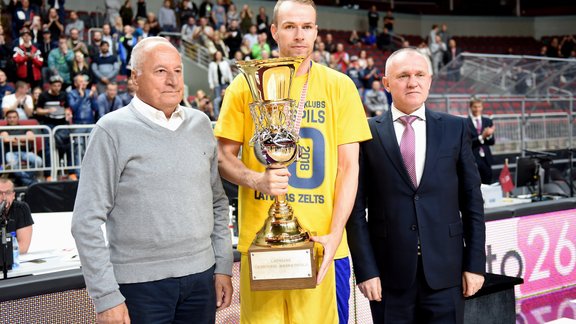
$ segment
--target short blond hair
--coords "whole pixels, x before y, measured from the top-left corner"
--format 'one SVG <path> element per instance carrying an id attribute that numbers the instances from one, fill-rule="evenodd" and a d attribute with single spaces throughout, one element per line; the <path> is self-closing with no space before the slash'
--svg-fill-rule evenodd
<path id="1" fill-rule="evenodd" d="M 274 8 L 273 12 L 273 16 L 272 23 L 276 25 L 277 25 L 277 17 L 280 6 L 285 2 L 293 2 L 305 5 L 308 5 L 312 7 L 317 14 L 317 10 L 315 4 L 313 0 L 278 0 Z"/>

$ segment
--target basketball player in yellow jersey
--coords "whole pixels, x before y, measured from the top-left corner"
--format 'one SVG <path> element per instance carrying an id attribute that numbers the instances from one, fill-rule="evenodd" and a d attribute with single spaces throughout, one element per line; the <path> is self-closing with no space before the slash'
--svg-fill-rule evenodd
<path id="1" fill-rule="evenodd" d="M 275 6 L 271 33 L 278 44 L 281 57 L 303 57 L 305 61 L 299 66 L 291 91 L 291 96 L 298 104 L 302 90 L 307 88 L 300 131 L 302 158 L 288 168 L 278 169 L 266 169 L 257 161 L 249 142 L 255 128 L 249 110 L 249 104 L 253 101 L 247 83 L 242 75 L 238 76 L 227 89 L 219 119 L 215 128 L 215 134 L 219 140 L 219 159 L 221 175 L 226 179 L 239 185 L 239 215 L 240 235 L 238 249 L 242 254 L 240 298 L 241 302 L 241 323 L 330 323 L 347 322 L 347 312 L 350 274 L 347 247 L 344 229 L 354 203 L 357 188 L 359 142 L 371 138 L 363 108 L 357 89 L 349 78 L 341 73 L 323 66 L 311 63 L 311 56 L 317 32 L 315 4 L 310 0 L 279 0 Z M 271 291 L 250 291 L 249 271 L 246 253 L 257 232 L 263 224 L 274 195 L 287 194 L 287 199 L 293 207 L 295 215 L 303 227 L 319 235 L 312 238 L 324 247 L 324 255 L 318 274 L 318 286 L 314 289 Z M 240 147 L 244 147 L 241 161 L 237 158 Z"/>

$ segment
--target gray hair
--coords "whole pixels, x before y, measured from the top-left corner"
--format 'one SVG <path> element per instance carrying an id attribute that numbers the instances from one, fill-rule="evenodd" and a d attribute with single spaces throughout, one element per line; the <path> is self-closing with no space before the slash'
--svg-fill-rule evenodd
<path id="1" fill-rule="evenodd" d="M 430 58 L 425 54 L 417 50 L 416 48 L 409 47 L 407 48 L 403 48 L 396 51 L 391 54 L 388 58 L 385 65 L 385 75 L 388 76 L 388 74 L 389 68 L 393 61 L 396 57 L 397 56 L 404 53 L 411 53 L 416 54 L 420 56 L 425 59 L 426 62 L 428 67 L 428 71 L 430 75 L 434 75 L 433 74 L 432 64 Z"/>
<path id="2" fill-rule="evenodd" d="M 151 48 L 160 44 L 166 44 L 176 49 L 166 38 L 157 36 L 152 37 L 148 37 L 143 39 L 136 44 L 132 50 L 131 54 L 130 65 L 130 69 L 138 75 L 142 74 L 142 63 L 143 65 L 142 57 L 144 53 L 148 52 Z"/>

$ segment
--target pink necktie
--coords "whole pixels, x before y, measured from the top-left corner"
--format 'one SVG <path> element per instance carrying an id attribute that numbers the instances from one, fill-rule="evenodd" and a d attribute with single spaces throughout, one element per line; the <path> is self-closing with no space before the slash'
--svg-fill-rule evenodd
<path id="1" fill-rule="evenodd" d="M 478 118 L 475 119 L 476 123 L 476 128 L 479 136 L 480 135 L 482 134 L 482 131 L 481 120 Z M 482 147 L 479 148 L 479 153 L 482 158 L 484 156 L 484 152 Z"/>
<path id="2" fill-rule="evenodd" d="M 409 175 L 411 180 L 415 187 L 418 187 L 417 179 L 416 175 L 415 158 L 415 135 L 414 130 L 411 124 L 419 117 L 415 116 L 406 115 L 399 118 L 405 126 L 402 136 L 400 144 L 400 149 L 404 164 Z"/>
<path id="3" fill-rule="evenodd" d="M 482 130 L 480 119 L 476 118 L 475 120 L 476 126 L 477 131 L 479 135 L 481 134 Z"/>

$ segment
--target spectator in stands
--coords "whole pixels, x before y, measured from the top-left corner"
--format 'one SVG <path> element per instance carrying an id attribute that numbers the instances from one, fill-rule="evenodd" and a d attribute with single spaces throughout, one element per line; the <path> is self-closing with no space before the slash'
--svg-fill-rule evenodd
<path id="1" fill-rule="evenodd" d="M 258 15 L 256 17 L 256 22 L 258 34 L 264 33 L 268 34 L 269 32 L 270 23 L 269 20 L 265 7 L 261 6 L 258 11 Z"/>
<path id="2" fill-rule="evenodd" d="M 133 23 L 134 17 L 134 13 L 131 0 L 125 0 L 123 5 L 122 6 L 119 11 L 119 14 L 122 19 L 122 23 L 124 26 L 127 25 L 132 25 Z"/>
<path id="3" fill-rule="evenodd" d="M 89 56 L 91 60 L 95 60 L 99 54 L 100 52 L 100 48 L 103 40 L 102 37 L 102 33 L 99 31 L 94 31 L 92 38 L 92 41 L 89 47 Z"/>
<path id="4" fill-rule="evenodd" d="M 548 46 L 544 45 L 540 48 L 540 50 L 538 54 L 540 56 L 547 56 L 548 48 Z"/>
<path id="5" fill-rule="evenodd" d="M 0 100 L 3 100 L 4 96 L 11 94 L 15 92 L 15 90 L 13 86 L 7 82 L 7 78 L 6 73 L 2 70 L 0 70 Z"/>
<path id="6" fill-rule="evenodd" d="M 404 40 L 403 42 L 402 40 L 401 47 L 402 48 L 407 48 L 411 46 L 408 40 Z"/>
<path id="7" fill-rule="evenodd" d="M 158 23 L 162 31 L 171 32 L 176 32 L 177 28 L 177 23 L 175 11 L 171 7 L 171 1 L 165 0 L 163 2 L 163 6 L 159 9 L 158 16 Z"/>
<path id="8" fill-rule="evenodd" d="M 338 43 L 336 47 L 337 48 L 336 53 L 332 54 L 331 63 L 331 67 L 345 74 L 347 70 L 350 60 L 349 54 L 345 51 L 344 46 L 342 43 Z"/>
<path id="9" fill-rule="evenodd" d="M 423 41 L 418 45 L 417 50 L 424 55 L 426 55 L 432 62 L 432 54 L 429 47 L 428 46 L 427 42 Z"/>
<path id="10" fill-rule="evenodd" d="M 232 72 L 229 64 L 227 60 L 223 59 L 223 52 L 217 51 L 214 55 L 214 60 L 209 64 L 208 69 L 208 79 L 209 85 L 215 99 L 221 96 L 221 90 L 226 88 L 233 80 Z M 218 113 L 216 110 L 215 114 L 217 117 Z"/>
<path id="11" fill-rule="evenodd" d="M 559 45 L 561 57 L 565 58 L 569 58 L 571 56 L 571 52 L 576 48 L 576 37 L 575 39 L 573 35 L 567 35 L 562 38 L 562 40 Z"/>
<path id="12" fill-rule="evenodd" d="M 381 86 L 381 80 L 374 80 L 372 83 L 371 88 L 367 89 L 364 94 L 364 104 L 366 108 L 372 117 L 381 115 L 389 110 L 388 100 L 386 95 Z"/>
<path id="13" fill-rule="evenodd" d="M 447 73 L 448 73 L 447 77 L 449 81 L 460 81 L 460 70 L 463 64 L 463 58 L 458 56 L 462 53 L 461 48 L 457 47 L 456 39 L 451 38 L 448 43 L 448 49 L 444 52 L 444 56 L 443 60 L 445 65 L 447 65 Z"/>
<path id="14" fill-rule="evenodd" d="M 194 16 L 191 15 L 187 17 L 187 19 L 181 29 L 181 35 L 182 39 L 188 42 L 192 43 L 193 41 L 194 30 L 197 28 L 196 24 L 196 20 Z"/>
<path id="15" fill-rule="evenodd" d="M 56 11 L 61 22 L 64 22 L 66 17 L 65 0 L 46 0 L 46 4 L 48 8 L 54 8 Z"/>
<path id="16" fill-rule="evenodd" d="M 106 114 L 124 107 L 124 104 L 122 100 L 118 95 L 118 85 L 115 83 L 108 83 L 104 92 L 100 93 L 96 99 L 95 105 L 96 105 L 95 109 L 97 110 L 98 119 L 102 118 Z"/>
<path id="17" fill-rule="evenodd" d="M 68 124 L 72 119 L 72 112 L 69 105 L 66 93 L 62 91 L 63 81 L 62 77 L 58 75 L 54 75 L 49 79 L 50 85 L 48 90 L 42 92 L 39 97 L 34 112 L 38 120 L 41 124 L 49 126 L 50 128 L 54 128 L 55 126 Z"/>
<path id="18" fill-rule="evenodd" d="M 85 56 L 89 55 L 89 51 L 87 45 L 80 38 L 80 34 L 81 34 L 80 30 L 79 30 L 75 28 L 70 29 L 70 33 L 68 41 L 68 48 L 70 49 L 74 52 L 81 51 Z"/>
<path id="19" fill-rule="evenodd" d="M 243 39 L 242 46 L 241 44 L 240 51 L 245 59 L 251 59 L 251 55 L 252 51 L 250 46 L 249 48 L 249 40 L 247 39 Z"/>
<path id="20" fill-rule="evenodd" d="M 31 94 L 34 110 L 35 110 L 37 105 L 38 99 L 40 95 L 42 92 L 42 88 L 40 87 L 34 87 L 32 90 Z"/>
<path id="21" fill-rule="evenodd" d="M 190 0 L 184 0 L 180 2 L 179 10 L 180 20 L 181 23 L 188 21 L 189 17 L 193 17 L 196 19 L 198 15 L 198 8 L 195 2 L 194 2 Z"/>
<path id="22" fill-rule="evenodd" d="M 52 50 L 49 55 L 48 62 L 48 66 L 51 71 L 53 75 L 59 75 L 63 79 L 64 85 L 64 89 L 70 85 L 71 85 L 70 67 L 74 59 L 74 52 L 68 48 L 68 44 L 66 36 L 62 35 L 59 39 L 58 44 L 58 48 Z"/>
<path id="23" fill-rule="evenodd" d="M 95 303 L 98 322 L 115 323 L 146 323 L 177 322 L 214 323 L 216 310 L 226 308 L 230 304 L 233 290 L 231 279 L 233 257 L 228 222 L 228 202 L 219 177 L 216 145 L 210 124 L 202 114 L 178 105 L 183 96 L 183 81 L 182 64 L 177 50 L 162 38 L 147 38 L 136 46 L 133 53 L 134 81 L 138 84 L 137 103 L 101 119 L 91 136 L 89 149 L 84 160 L 85 171 L 79 185 L 72 223 L 72 230 L 81 260 L 86 285 Z M 151 249 L 146 246 L 154 236 L 164 242 Z M 159 175 L 154 181 L 142 181 L 142 175 L 152 173 Z M 106 245 L 101 227 L 105 222 L 108 235 Z M 154 71 L 163 65 L 167 72 L 158 76 Z M 182 160 L 194 164 L 193 168 L 181 168 Z M 165 121 L 157 121 L 155 112 L 160 112 Z"/>
<path id="24" fill-rule="evenodd" d="M 358 90 L 361 97 L 362 97 L 364 89 L 363 83 L 361 80 L 361 68 L 359 67 L 358 60 L 358 56 L 354 55 L 353 54 L 350 58 L 350 62 L 348 68 L 347 66 L 346 74 L 354 83 L 354 84 Z"/>
<path id="25" fill-rule="evenodd" d="M 89 65 L 84 54 L 80 51 L 76 51 L 74 54 L 74 61 L 72 62 L 70 74 L 73 81 L 77 75 L 82 75 L 88 84 L 91 85 L 92 83 L 90 69 Z"/>
<path id="26" fill-rule="evenodd" d="M 128 78 L 126 85 L 126 91 L 120 92 L 119 96 L 122 101 L 123 106 L 129 105 L 135 95 L 136 91 L 136 87 L 132 79 L 133 78 Z"/>
<path id="27" fill-rule="evenodd" d="M 62 91 L 63 81 L 62 77 L 58 75 L 54 75 L 49 78 L 50 85 L 48 89 L 40 94 L 34 110 L 35 115 L 40 124 L 45 125 L 52 129 L 57 126 L 70 124 L 72 120 L 72 114 L 66 93 Z M 64 157 L 65 155 L 70 153 L 70 138 L 68 130 L 61 130 L 54 133 L 55 143 L 60 157 Z M 46 166 L 51 166 L 51 162 L 58 163 L 58 161 L 51 161 L 51 154 L 46 154 Z M 47 140 L 45 143 L 44 151 L 49 153 L 52 148 Z M 47 181 L 51 181 L 50 172 L 45 170 L 45 176 Z M 77 180 L 76 174 L 69 174 L 70 180 Z M 67 159 L 71 163 L 71 158 Z"/>
<path id="28" fill-rule="evenodd" d="M 436 43 L 436 36 L 438 35 L 439 29 L 437 24 L 433 24 L 430 31 L 429 32 L 428 39 L 428 43 L 429 47 L 432 47 L 432 44 Z"/>
<path id="29" fill-rule="evenodd" d="M 135 19 L 137 20 L 141 18 L 144 19 L 148 18 L 147 17 L 146 0 L 137 0 L 137 10 Z"/>
<path id="30" fill-rule="evenodd" d="M 254 23 L 253 17 L 253 13 L 248 4 L 244 4 L 241 11 L 240 16 L 241 21 L 240 23 L 240 27 L 243 34 L 244 34 L 248 33 L 251 27 Z"/>
<path id="31" fill-rule="evenodd" d="M 250 49 L 258 43 L 258 39 L 257 26 L 255 25 L 251 25 L 249 28 L 249 29 L 248 33 L 244 34 L 243 37 L 243 41 L 248 41 L 248 43 L 247 45 Z"/>
<path id="32" fill-rule="evenodd" d="M 202 112 L 206 114 L 211 121 L 216 121 L 216 118 L 214 112 L 214 107 L 212 102 L 209 96 L 207 96 L 203 90 L 198 90 L 195 97 L 194 101 L 191 103 L 193 108 L 197 109 Z"/>
<path id="33" fill-rule="evenodd" d="M 8 111 L 16 111 L 19 117 L 19 120 L 26 120 L 32 116 L 34 107 L 33 106 L 32 97 L 28 93 L 29 86 L 26 82 L 22 81 L 17 81 L 15 85 L 15 92 L 12 94 L 5 95 L 1 101 L 3 116 L 7 116 Z"/>
<path id="34" fill-rule="evenodd" d="M 214 47 L 210 53 L 213 55 L 214 54 L 218 51 L 222 52 L 225 58 L 228 58 L 230 54 L 230 51 L 226 44 L 222 38 L 223 33 L 227 32 L 226 31 L 226 27 L 222 25 L 220 29 L 220 30 L 214 32 L 213 39 L 213 41 Z M 211 50 L 210 47 L 209 50 Z"/>
<path id="35" fill-rule="evenodd" d="M 327 33 L 325 36 L 325 40 L 324 41 L 326 50 L 330 53 L 332 54 L 336 52 L 337 48 L 337 46 L 335 42 L 334 44 L 333 36 L 331 33 Z"/>
<path id="36" fill-rule="evenodd" d="M 212 12 L 211 12 L 214 5 L 212 0 L 205 0 L 203 1 L 202 1 L 199 7 L 199 18 L 203 18 L 202 17 L 206 18 L 210 20 L 212 19 Z"/>
<path id="37" fill-rule="evenodd" d="M 452 38 L 449 32 L 448 33 L 448 28 L 446 23 L 443 23 L 441 26 L 439 31 L 438 34 L 441 38 L 443 43 L 449 44 L 448 43 L 451 38 L 452 40 Z"/>
<path id="38" fill-rule="evenodd" d="M 393 34 L 394 32 L 394 27 L 395 19 L 391 10 L 388 10 L 386 14 L 383 18 L 384 28 L 386 28 L 387 29 L 389 33 Z"/>
<path id="39" fill-rule="evenodd" d="M 359 52 L 358 59 L 358 65 L 361 71 L 363 69 L 367 66 L 367 54 L 366 50 L 362 50 Z"/>
<path id="40" fill-rule="evenodd" d="M 15 194 L 14 185 L 11 180 L 4 178 L 0 178 L 0 194 L 2 198 L 6 200 L 8 213 L 7 213 L 9 221 L 6 229 L 8 233 L 15 232 L 17 238 L 20 254 L 27 254 L 31 242 L 33 231 L 33 226 L 34 222 L 31 213 L 30 209 L 26 202 L 17 200 Z"/>
<path id="41" fill-rule="evenodd" d="M 559 41 L 557 37 L 553 37 L 550 42 L 550 43 L 547 48 L 546 55 L 548 57 L 555 58 L 559 58 L 561 54 L 560 55 Z"/>
<path id="42" fill-rule="evenodd" d="M 367 46 L 371 46 L 375 45 L 377 41 L 377 37 L 376 35 L 371 33 L 368 31 L 366 31 L 362 37 L 361 40 L 362 43 Z"/>
<path id="43" fill-rule="evenodd" d="M 107 23 L 106 23 L 102 25 L 102 41 L 104 41 L 108 42 L 109 46 L 109 52 L 112 54 L 117 54 L 118 44 L 118 40 L 117 35 L 113 34 L 111 25 Z"/>
<path id="44" fill-rule="evenodd" d="M 369 89 L 372 87 L 373 81 L 378 80 L 379 82 L 381 73 L 379 69 L 376 65 L 375 66 L 374 60 L 372 57 L 368 57 L 367 60 L 367 64 L 365 68 L 361 70 L 361 76 L 363 84 L 364 89 Z"/>
<path id="45" fill-rule="evenodd" d="M 322 64 L 328 66 L 330 65 L 331 59 L 331 54 L 326 49 L 325 43 L 324 42 L 320 42 L 319 44 L 318 42 L 318 46 L 317 50 L 320 56 L 320 61 L 318 62 L 324 62 L 320 64 Z"/>
<path id="46" fill-rule="evenodd" d="M 271 51 L 270 47 L 267 41 L 267 34 L 266 32 L 262 32 L 258 34 L 258 43 L 253 46 L 252 48 L 252 52 L 251 57 L 254 59 L 263 59 L 263 52 L 267 52 L 269 56 L 270 55 Z"/>
<path id="47" fill-rule="evenodd" d="M 106 41 L 102 41 L 100 48 L 100 53 L 97 57 L 92 60 L 91 67 L 92 73 L 94 77 L 94 81 L 97 85 L 98 90 L 99 94 L 104 92 L 107 84 L 116 82 L 117 75 L 119 74 L 120 68 L 120 63 L 116 55 L 109 52 L 110 45 Z"/>
<path id="48" fill-rule="evenodd" d="M 12 13 L 12 23 L 11 27 L 12 33 L 12 39 L 17 39 L 21 30 L 26 22 L 30 22 L 31 23 L 34 16 L 39 15 L 39 13 L 34 11 L 31 7 L 29 0 L 21 0 L 18 6 L 18 3 L 15 9 Z"/>
<path id="49" fill-rule="evenodd" d="M 73 78 L 75 88 L 68 93 L 68 100 L 72 110 L 73 120 L 73 124 L 94 124 L 97 118 L 97 111 L 94 102 L 97 95 L 97 91 L 94 84 L 91 89 L 87 89 L 88 83 L 84 75 L 78 74 Z"/>
<path id="50" fill-rule="evenodd" d="M 328 62 L 326 62 L 318 50 L 315 50 L 312 54 L 312 61 L 318 64 L 325 65 L 323 66 L 328 66 Z"/>
<path id="51" fill-rule="evenodd" d="M 239 74 L 241 73 L 237 66 L 237 63 L 240 61 L 244 60 L 244 57 L 241 51 L 239 50 L 237 51 L 236 51 L 232 60 L 231 61 L 230 65 L 233 77 L 234 78 Z"/>
<path id="52" fill-rule="evenodd" d="M 483 109 L 483 103 L 479 98 L 472 97 L 469 104 L 470 112 L 468 119 L 469 132 L 471 137 L 472 145 L 472 149 L 480 175 L 482 183 L 487 184 L 492 184 L 492 168 L 493 160 L 490 146 L 495 144 L 494 132 L 495 128 L 491 119 L 482 115 Z"/>
<path id="53" fill-rule="evenodd" d="M 51 38 L 51 32 L 47 29 L 42 29 L 42 39 L 35 45 L 41 52 L 43 59 L 43 65 L 42 72 L 43 80 L 48 80 L 49 77 L 47 73 L 49 72 L 48 65 L 48 61 L 49 53 L 54 49 L 58 47 L 58 41 Z"/>
<path id="54" fill-rule="evenodd" d="M 13 52 L 13 47 L 8 45 L 5 40 L 5 36 L 2 32 L 0 35 L 0 70 L 5 71 L 6 77 L 12 80 L 16 80 L 15 73 L 15 65 L 12 58 Z"/>
<path id="55" fill-rule="evenodd" d="M 377 48 L 383 51 L 392 51 L 393 47 L 392 36 L 387 28 L 383 28 L 383 31 L 377 36 L 376 43 Z"/>
<path id="56" fill-rule="evenodd" d="M 32 24 L 31 24 L 29 29 L 31 33 L 32 37 L 32 42 L 33 44 L 37 44 L 42 38 L 42 30 L 43 28 L 41 18 L 40 16 L 34 16 L 32 20 Z"/>
<path id="57" fill-rule="evenodd" d="M 122 1 L 120 0 L 105 0 L 106 15 L 106 19 L 109 24 L 113 25 L 117 16 L 119 16 L 119 12 L 122 6 Z"/>
<path id="58" fill-rule="evenodd" d="M 149 34 L 149 36 L 154 36 L 158 35 L 161 31 L 160 25 L 155 14 L 152 12 L 148 12 L 147 17 L 147 21 L 146 21 L 149 25 L 150 29 Z"/>
<path id="59" fill-rule="evenodd" d="M 49 22 L 43 27 L 50 30 L 52 39 L 59 39 L 60 36 L 64 34 L 64 26 L 56 9 L 52 7 L 52 8 L 49 9 L 47 18 Z"/>
<path id="60" fill-rule="evenodd" d="M 65 30 L 65 34 L 69 36 L 70 36 L 72 28 L 73 29 L 75 29 L 80 32 L 78 37 L 80 41 L 84 41 L 84 37 L 85 25 L 83 20 L 79 19 L 78 15 L 76 11 L 70 11 L 70 16 L 69 21 L 66 25 Z"/>
<path id="61" fill-rule="evenodd" d="M 41 71 L 43 63 L 43 59 L 40 50 L 31 44 L 31 35 L 29 30 L 23 29 L 21 33 L 20 33 L 23 40 L 22 44 L 14 48 L 13 59 L 16 65 L 16 75 L 18 79 L 29 83 L 33 87 L 41 84 L 41 80 L 42 76 Z"/>
<path id="62" fill-rule="evenodd" d="M 214 27 L 217 31 L 222 25 L 226 26 L 227 24 L 227 17 L 226 10 L 224 6 L 224 1 L 222 0 L 216 0 L 216 3 L 211 10 L 212 20 L 214 24 Z"/>
<path id="63" fill-rule="evenodd" d="M 443 62 L 444 52 L 447 51 L 447 47 L 445 43 L 443 43 L 439 35 L 435 35 L 435 41 L 429 46 L 432 56 L 431 55 L 432 59 L 433 71 L 434 75 L 438 75 L 439 71 L 443 64 Z"/>
<path id="64" fill-rule="evenodd" d="M 349 44 L 355 46 L 360 47 L 362 43 L 362 41 L 358 34 L 356 30 L 352 30 L 350 36 L 348 40 Z"/>
<path id="65" fill-rule="evenodd" d="M 368 30 L 371 34 L 376 35 L 378 34 L 378 23 L 380 18 L 379 15 L 376 5 L 372 5 L 369 10 L 367 14 L 368 16 L 368 22 L 369 30 Z"/>
<path id="66" fill-rule="evenodd" d="M 204 17 L 199 18 L 199 23 L 198 27 L 194 30 L 193 39 L 201 45 L 207 47 L 213 45 L 212 41 L 214 30 L 211 26 L 208 25 L 208 18 Z"/>
<path id="67" fill-rule="evenodd" d="M 232 21 L 236 20 L 238 23 L 238 29 L 240 25 L 240 12 L 238 12 L 236 5 L 233 3 L 232 2 L 229 6 L 226 14 L 227 18 L 226 17 L 228 27 L 229 27 Z"/>
<path id="68" fill-rule="evenodd" d="M 34 149 L 36 138 L 34 132 L 29 129 L 6 129 L 0 132 L 4 147 L 6 168 L 13 171 L 18 184 L 24 186 L 28 186 L 37 182 L 36 171 L 25 171 L 23 170 L 41 168 L 43 165 L 43 160 L 36 154 Z M 14 110 L 7 112 L 5 117 L 8 126 L 20 126 L 19 114 Z M 25 162 L 25 167 L 21 164 Z"/>
<path id="69" fill-rule="evenodd" d="M 128 73 L 127 66 L 130 61 L 131 54 L 132 50 L 138 41 L 138 40 L 134 35 L 134 27 L 129 25 L 124 26 L 124 31 L 123 35 L 119 38 L 119 48 L 118 52 L 119 58 L 121 62 L 121 69 L 119 73 L 123 75 L 127 75 Z"/>
<path id="70" fill-rule="evenodd" d="M 229 59 L 233 58 L 234 53 L 235 53 L 239 50 L 242 43 L 242 33 L 241 33 L 238 20 L 231 20 L 228 28 L 225 34 L 224 38 L 224 42 L 229 49 Z"/>

